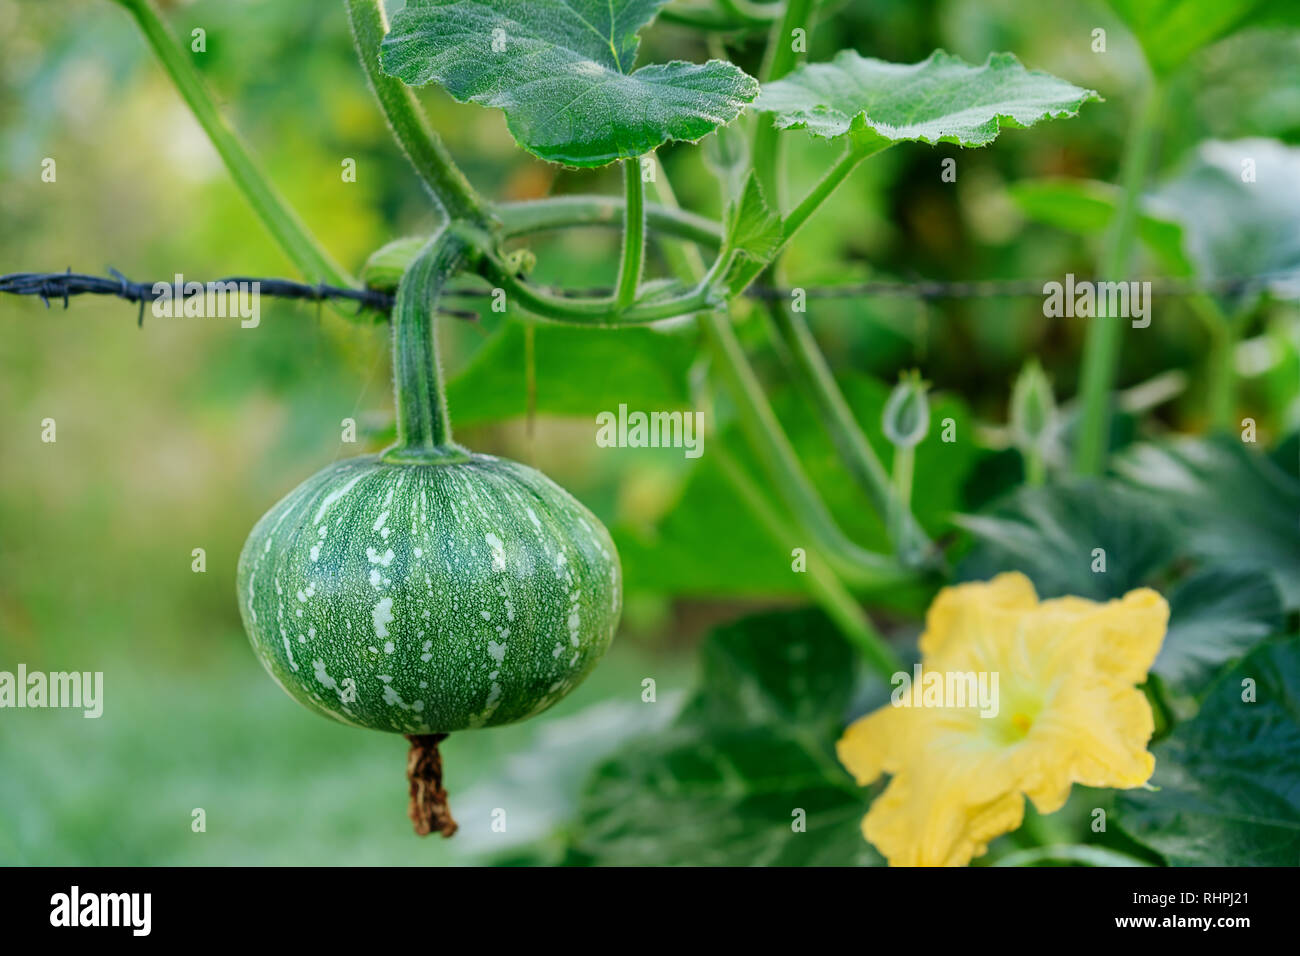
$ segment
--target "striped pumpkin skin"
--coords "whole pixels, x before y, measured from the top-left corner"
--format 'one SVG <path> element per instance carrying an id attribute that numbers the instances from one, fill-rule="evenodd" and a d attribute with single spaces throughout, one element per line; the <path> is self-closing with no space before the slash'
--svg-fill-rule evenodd
<path id="1" fill-rule="evenodd" d="M 539 471 L 505 459 L 473 453 L 466 461 L 434 464 L 389 463 L 373 455 L 332 464 L 303 483 L 270 510 L 250 533 L 239 562 L 238 597 L 245 628 L 259 659 L 283 689 L 308 708 L 348 724 L 404 734 L 427 734 L 506 724 L 542 712 L 581 682 L 612 641 L 621 610 L 621 569 L 607 529 L 584 506 Z"/>

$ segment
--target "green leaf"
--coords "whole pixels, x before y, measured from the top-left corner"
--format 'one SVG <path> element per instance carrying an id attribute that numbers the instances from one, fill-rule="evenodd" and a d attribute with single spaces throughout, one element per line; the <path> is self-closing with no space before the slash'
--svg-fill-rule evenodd
<path id="1" fill-rule="evenodd" d="M 1300 149 L 1271 139 L 1255 138 L 1232 141 L 1208 141 L 1201 144 L 1188 162 L 1153 195 L 1183 227 L 1186 250 L 1198 276 L 1209 279 L 1228 279 L 1263 274 L 1290 273 L 1289 280 L 1280 278 L 1267 286 L 1276 297 L 1300 298 L 1300 184 Z M 1248 171 L 1253 174 L 1249 182 L 1242 178 Z"/>
<path id="2" fill-rule="evenodd" d="M 651 530 L 621 524 L 610 529 L 623 565 L 625 586 L 631 591 L 676 596 L 719 597 L 757 594 L 799 596 L 807 593 L 805 576 L 790 573 L 791 557 L 774 544 L 740 502 L 722 472 L 706 452 L 686 480 L 677 502 Z"/>
<path id="3" fill-rule="evenodd" d="M 809 611 L 748 618 L 716 630 L 699 650 L 699 690 L 684 707 L 678 722 L 706 726 L 772 724 L 807 728 L 831 735 L 839 730 L 853 693 L 854 658 L 846 643 L 830 638 L 810 639 L 827 625 L 819 613 Z"/>
<path id="4" fill-rule="evenodd" d="M 1184 689 L 1196 687 L 1226 663 L 1241 656 L 1263 640 L 1279 632 L 1283 622 L 1281 598 L 1270 579 L 1255 572 L 1211 567 L 1187 577 L 1169 596 L 1170 620 L 1168 632 L 1152 669 L 1174 687 Z"/>
<path id="5" fill-rule="evenodd" d="M 619 757 L 599 768 L 582 803 L 574 849 L 574 861 L 597 865 L 637 866 L 880 865 L 880 858 L 863 837 L 859 825 L 869 806 L 848 776 L 834 764 L 829 753 L 812 753 L 804 740 L 779 727 L 720 730 L 711 734 L 684 730 L 642 740 L 625 748 Z M 795 832 L 796 812 L 806 814 L 806 831 Z"/>
<path id="6" fill-rule="evenodd" d="M 459 102 L 473 102 L 504 110 L 511 134 L 524 149 L 547 161 L 588 168 L 643 155 L 671 140 L 695 141 L 732 120 L 758 94 L 758 83 L 732 64 L 715 60 L 700 64 L 676 61 L 633 69 L 639 44 L 638 32 L 652 20 L 667 0 L 409 0 L 382 44 L 383 70 L 415 87 L 437 81 Z"/>
<path id="7" fill-rule="evenodd" d="M 1025 215 L 1033 221 L 1052 226 L 1085 238 L 1103 237 L 1109 229 L 1117 207 L 1120 190 L 1111 184 L 1088 180 L 1056 179 L 1040 179 L 1017 182 L 1009 187 L 1009 195 Z M 1190 275 L 1193 267 L 1183 248 L 1183 229 L 1166 208 L 1146 200 L 1139 215 L 1138 225 L 1139 237 L 1165 271 L 1174 276 Z"/>
<path id="8" fill-rule="evenodd" d="M 823 615 L 811 610 L 750 617 L 713 633 L 704 644 L 701 683 L 670 729 L 635 741 L 597 769 L 583 796 L 571 856 L 577 862 L 611 865 L 819 865 L 879 864 L 882 860 L 862 837 L 859 824 L 868 807 L 870 791 L 859 788 L 834 758 L 834 745 L 848 708 L 856 664 L 854 654 Z"/>
<path id="9" fill-rule="evenodd" d="M 864 57 L 851 50 L 842 50 L 828 63 L 806 64 L 781 80 L 765 85 L 753 109 L 773 113 L 778 128 L 806 129 L 815 136 L 832 139 L 851 134 L 856 146 L 868 153 L 902 141 L 949 142 L 969 147 L 983 146 L 994 141 L 1001 127 L 1028 127 L 1043 119 L 1074 116 L 1083 103 L 1101 98 L 1095 93 L 1039 71 L 1027 71 L 1012 54 L 991 54 L 982 66 L 975 66 L 939 50 L 918 64 L 902 65 Z"/>
<path id="10" fill-rule="evenodd" d="M 751 172 L 747 178 L 740 196 L 728 206 L 726 220 L 726 228 L 722 255 L 732 257 L 724 271 L 723 281 L 732 294 L 739 294 L 752 276 L 743 268 L 746 262 L 766 263 L 775 255 L 783 240 L 783 224 L 781 218 L 768 202 L 756 175 Z"/>
<path id="11" fill-rule="evenodd" d="M 1233 437 L 1223 436 L 1208 440 L 1185 439 L 1164 445 L 1137 445 L 1116 460 L 1115 469 L 1144 492 L 1153 506 L 1173 508 L 1179 533 L 1192 553 L 1215 565 L 1256 571 L 1273 579 L 1288 611 L 1300 608 L 1300 477 L 1281 468 Z"/>
<path id="12" fill-rule="evenodd" d="M 1247 26 L 1294 24 L 1300 21 L 1300 8 L 1290 0 L 1108 0 L 1110 6 L 1137 38 L 1153 71 L 1161 76 L 1173 72 L 1199 50 Z"/>
<path id="13" fill-rule="evenodd" d="M 1300 639 L 1261 646 L 1214 686 L 1195 718 L 1179 726 L 1165 742 L 1155 747 L 1156 767 L 1151 791 L 1129 790 L 1118 795 L 1117 810 L 1121 827 L 1177 865 L 1258 865 L 1295 866 L 1300 863 L 1300 698 Z M 1243 701 L 1245 680 L 1252 682 L 1256 700 Z"/>
<path id="14" fill-rule="evenodd" d="M 693 358 L 694 346 L 688 338 L 651 329 L 594 330 L 545 325 L 535 327 L 536 411 L 545 415 L 593 416 L 602 411 L 616 411 L 621 402 L 633 408 L 674 409 L 690 405 L 687 371 Z M 458 426 L 517 418 L 527 412 L 525 324 L 514 320 L 506 322 L 447 385 L 448 405 Z"/>
<path id="15" fill-rule="evenodd" d="M 1173 560 L 1175 541 L 1168 516 L 1145 497 L 1112 480 L 1074 478 L 1042 487 L 1022 486 L 983 514 L 959 516 L 957 523 L 973 533 L 978 542 L 959 567 L 959 577 L 964 580 L 986 579 L 1002 571 L 1019 570 L 1031 578 L 1041 598 L 1071 594 L 1098 600 L 1113 599 L 1142 584 Z M 1104 551 L 1105 571 L 1094 571 L 1097 549 Z"/>

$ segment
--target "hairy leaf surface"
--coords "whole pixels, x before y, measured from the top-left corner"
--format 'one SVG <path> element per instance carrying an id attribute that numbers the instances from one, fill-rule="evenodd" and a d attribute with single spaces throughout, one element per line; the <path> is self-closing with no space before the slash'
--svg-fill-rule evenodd
<path id="1" fill-rule="evenodd" d="M 643 155 L 670 140 L 694 141 L 734 119 L 758 91 L 758 83 L 731 63 L 715 60 L 702 64 L 676 61 L 633 69 L 639 45 L 638 32 L 653 19 L 667 0 L 411 0 L 395 18 L 381 49 L 384 71 L 415 87 L 436 81 L 458 100 L 503 109 L 512 135 L 523 148 L 547 161 L 588 168 Z"/>
<path id="2" fill-rule="evenodd" d="M 896 64 L 861 56 L 853 50 L 843 50 L 827 63 L 806 64 L 781 80 L 765 85 L 753 109 L 774 114 L 778 128 L 807 129 L 812 135 L 830 139 L 850 135 L 860 150 L 873 151 L 901 141 L 948 142 L 972 148 L 992 143 L 1002 128 L 1028 127 L 1044 119 L 1074 116 L 1083 103 L 1100 98 L 1094 91 L 1084 89 L 1043 72 L 1026 70 L 1011 53 L 991 54 L 983 65 L 975 66 L 940 50 L 917 64 Z"/>
<path id="3" fill-rule="evenodd" d="M 1158 789 L 1125 791 L 1119 795 L 1117 809 L 1121 827 L 1177 865 L 1256 865 L 1295 866 L 1300 858 L 1300 682 L 1300 638 L 1259 648 L 1215 685 L 1196 718 L 1180 726 L 1167 741 L 1155 747 L 1156 769 L 1151 784 Z"/>

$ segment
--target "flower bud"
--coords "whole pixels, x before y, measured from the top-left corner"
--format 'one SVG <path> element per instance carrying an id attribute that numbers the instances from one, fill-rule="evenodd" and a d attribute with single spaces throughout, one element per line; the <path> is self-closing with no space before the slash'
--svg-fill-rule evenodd
<path id="1" fill-rule="evenodd" d="M 1056 418 L 1056 405 L 1051 385 L 1037 359 L 1032 359 L 1026 363 L 1014 384 L 1011 401 L 1010 423 L 1015 444 L 1022 448 L 1036 448 L 1041 450 L 1050 437 Z"/>
<path id="2" fill-rule="evenodd" d="M 882 414 L 882 423 L 884 434 L 896 447 L 911 448 L 920 443 L 928 433 L 930 420 L 927 392 L 930 384 L 921 379 L 918 371 L 903 374 L 889 397 Z"/>

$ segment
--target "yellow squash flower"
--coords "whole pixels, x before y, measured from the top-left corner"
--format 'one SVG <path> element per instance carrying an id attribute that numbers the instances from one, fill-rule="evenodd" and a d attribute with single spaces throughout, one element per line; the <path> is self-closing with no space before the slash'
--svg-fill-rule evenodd
<path id="1" fill-rule="evenodd" d="M 923 674 L 983 674 L 997 691 L 997 710 L 966 700 L 967 706 L 887 706 L 852 723 L 836 746 L 840 760 L 864 786 L 886 773 L 893 777 L 863 821 L 863 833 L 893 865 L 963 865 L 986 851 L 989 840 L 1020 827 L 1027 795 L 1041 814 L 1054 812 L 1064 804 L 1074 783 L 1095 787 L 1132 788 L 1146 783 L 1155 766 L 1146 747 L 1154 727 L 1149 703 L 1135 685 L 1143 681 L 1163 641 L 1169 613 L 1165 600 L 1150 588 L 1131 591 L 1121 599 L 1102 603 L 1071 596 L 1039 602 L 1032 583 L 1021 573 L 1005 573 L 988 581 L 943 588 L 931 606 L 920 642 Z M 922 702 L 918 692 L 905 702 Z"/>

